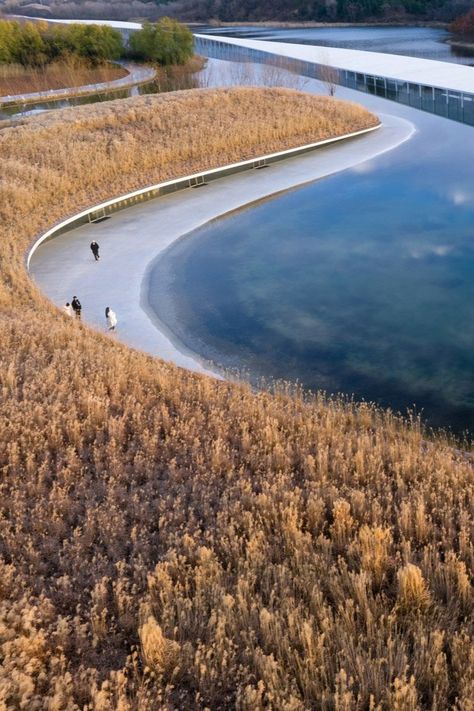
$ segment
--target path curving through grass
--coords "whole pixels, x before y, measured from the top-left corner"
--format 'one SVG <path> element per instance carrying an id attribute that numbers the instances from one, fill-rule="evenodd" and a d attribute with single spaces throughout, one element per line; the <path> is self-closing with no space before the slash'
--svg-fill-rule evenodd
<path id="1" fill-rule="evenodd" d="M 180 191 L 112 215 L 110 220 L 82 226 L 40 245 L 31 258 L 30 271 L 35 281 L 49 298 L 59 307 L 75 293 L 80 294 L 84 305 L 83 318 L 97 329 L 104 330 L 103 309 L 110 302 L 121 316 L 117 337 L 128 344 L 187 368 L 201 372 L 216 372 L 209 363 L 204 363 L 175 339 L 157 319 L 148 303 L 148 271 L 173 242 L 210 220 L 276 193 L 357 165 L 395 148 L 410 138 L 414 131 L 413 125 L 406 120 L 387 115 L 382 117 L 382 125 L 376 132 L 318 148 L 315 152 L 298 157 L 287 157 L 283 163 L 273 163 L 263 171 L 251 171 L 221 178 L 197 190 Z M 93 238 L 101 244 L 103 257 L 99 263 L 92 263 L 88 245 Z M 134 244 L 133 234 L 140 234 L 139 242 Z M 126 280 L 126 291 L 121 287 Z"/>

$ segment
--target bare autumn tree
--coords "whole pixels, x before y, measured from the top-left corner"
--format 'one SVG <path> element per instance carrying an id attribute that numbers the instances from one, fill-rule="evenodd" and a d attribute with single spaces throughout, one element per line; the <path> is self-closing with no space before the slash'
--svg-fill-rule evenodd
<path id="1" fill-rule="evenodd" d="M 324 85 L 329 95 L 334 97 L 340 78 L 340 70 L 330 64 L 330 58 L 328 52 L 323 52 L 320 56 L 319 61 L 320 65 L 319 70 L 319 76 L 320 80 Z"/>
<path id="2" fill-rule="evenodd" d="M 457 18 L 450 26 L 450 31 L 457 35 L 470 38 L 474 38 L 474 7 L 468 13 L 462 16 Z"/>

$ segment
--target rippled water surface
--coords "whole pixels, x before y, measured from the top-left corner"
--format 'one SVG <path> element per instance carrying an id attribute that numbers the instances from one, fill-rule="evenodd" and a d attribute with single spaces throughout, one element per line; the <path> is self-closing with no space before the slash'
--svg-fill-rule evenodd
<path id="1" fill-rule="evenodd" d="M 295 190 L 217 221 L 177 242 L 153 268 L 150 284 L 150 304 L 177 339 L 194 351 L 222 365 L 251 371 L 252 375 L 298 380 L 310 388 L 352 394 L 403 411 L 415 404 L 431 425 L 474 430 L 474 173 L 473 149 L 474 129 L 435 119 L 436 130 L 424 131 L 402 147 L 368 164 Z"/>

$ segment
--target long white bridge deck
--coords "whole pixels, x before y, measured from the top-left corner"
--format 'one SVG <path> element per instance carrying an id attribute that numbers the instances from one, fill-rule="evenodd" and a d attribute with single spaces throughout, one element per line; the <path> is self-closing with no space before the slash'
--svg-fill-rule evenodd
<path id="1" fill-rule="evenodd" d="M 327 67 L 334 68 L 332 80 L 347 87 L 371 93 L 462 122 L 474 125 L 474 68 L 465 65 L 390 54 L 288 43 L 197 34 L 195 38 L 197 51 L 214 57 L 263 62 L 266 56 L 269 63 L 279 63 L 290 62 L 295 71 L 324 80 L 328 78 Z"/>
<path id="2" fill-rule="evenodd" d="M 358 73 L 377 75 L 390 79 L 467 93 L 474 93 L 474 67 L 452 63 L 420 58 L 366 51 L 259 40 L 225 37 L 221 36 L 214 38 L 220 42 L 279 55 L 290 58 L 334 67 L 341 70 L 348 70 Z M 194 35 L 200 39 L 214 39 L 211 35 Z"/>

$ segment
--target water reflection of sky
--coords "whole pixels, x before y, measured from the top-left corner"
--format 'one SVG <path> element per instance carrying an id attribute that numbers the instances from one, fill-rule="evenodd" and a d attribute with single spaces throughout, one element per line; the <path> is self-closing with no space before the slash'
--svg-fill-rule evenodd
<path id="1" fill-rule="evenodd" d="M 226 366 L 249 369 L 252 374 L 298 380 L 310 388 L 350 394 L 402 410 L 416 403 L 431 424 L 474 429 L 474 167 L 472 159 L 473 129 L 438 119 L 429 119 L 428 129 L 404 146 L 363 166 L 293 191 L 214 223 L 175 245 L 154 269 L 152 303 L 159 315 L 188 347 Z"/>

